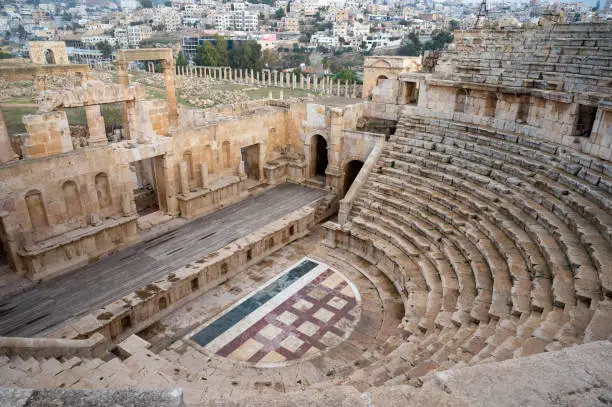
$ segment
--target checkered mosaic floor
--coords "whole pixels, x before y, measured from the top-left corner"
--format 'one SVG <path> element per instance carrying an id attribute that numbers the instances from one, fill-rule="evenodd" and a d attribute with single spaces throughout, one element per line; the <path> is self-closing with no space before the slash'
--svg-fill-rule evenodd
<path id="1" fill-rule="evenodd" d="M 313 357 L 324 349 L 337 345 L 349 336 L 360 318 L 360 298 L 357 289 L 341 274 L 323 263 L 305 258 L 267 283 L 209 323 L 194 332 L 190 338 L 200 345 L 208 353 L 260 366 L 273 366 L 295 360 Z"/>

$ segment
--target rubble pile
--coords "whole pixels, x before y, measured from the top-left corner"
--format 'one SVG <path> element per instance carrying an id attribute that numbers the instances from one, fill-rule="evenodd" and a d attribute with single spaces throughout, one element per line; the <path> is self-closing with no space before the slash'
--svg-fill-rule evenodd
<path id="1" fill-rule="evenodd" d="M 0 79 L 0 100 L 9 100 L 15 98 L 34 97 L 38 95 L 38 91 L 33 85 L 33 81 L 7 81 Z"/>
<path id="2" fill-rule="evenodd" d="M 206 78 L 196 77 L 178 76 L 176 82 L 176 88 L 179 97 L 188 103 L 196 107 L 208 107 L 220 104 L 228 104 L 242 102 L 249 99 L 247 91 L 257 88 L 253 87 L 245 87 L 234 85 L 223 86 L 223 82 Z M 159 87 L 159 83 L 163 83 L 163 74 L 153 74 L 136 78 L 135 80 L 149 86 Z"/>

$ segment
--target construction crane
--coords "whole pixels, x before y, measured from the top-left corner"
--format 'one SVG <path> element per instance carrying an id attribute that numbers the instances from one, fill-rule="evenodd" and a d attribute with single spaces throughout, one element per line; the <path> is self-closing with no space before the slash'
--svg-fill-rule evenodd
<path id="1" fill-rule="evenodd" d="M 476 21 L 474 27 L 475 28 L 477 28 L 481 18 L 487 18 L 488 16 L 488 12 L 486 0 L 482 0 L 480 4 L 480 6 Z"/>

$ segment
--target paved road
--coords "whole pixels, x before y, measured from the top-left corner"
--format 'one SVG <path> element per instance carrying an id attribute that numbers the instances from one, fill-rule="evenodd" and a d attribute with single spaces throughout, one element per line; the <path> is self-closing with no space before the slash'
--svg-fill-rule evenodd
<path id="1" fill-rule="evenodd" d="M 41 283 L 26 291 L 0 302 L 0 336 L 36 336 L 66 321 L 109 303 L 187 264 L 220 248 L 293 211 L 322 197 L 323 191 L 286 183 L 186 224 L 178 228 L 124 250 L 59 278 Z"/>

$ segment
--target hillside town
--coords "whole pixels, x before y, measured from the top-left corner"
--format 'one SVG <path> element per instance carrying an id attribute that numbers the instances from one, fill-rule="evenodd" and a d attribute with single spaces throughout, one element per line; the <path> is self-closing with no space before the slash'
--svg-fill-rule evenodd
<path id="1" fill-rule="evenodd" d="M 393 55 L 416 56 L 428 50 L 437 50 L 452 41 L 452 30 L 471 28 L 479 24 L 494 27 L 535 25 L 540 17 L 553 9 L 563 23 L 604 21 L 612 18 L 612 0 L 598 0 L 595 5 L 578 2 L 559 3 L 536 0 L 514 2 L 496 1 L 484 6 L 478 1 L 390 0 L 252 0 L 248 3 L 211 0 L 94 0 L 70 0 L 59 2 L 42 0 L 2 0 L 0 15 L 0 34 L 3 57 L 28 56 L 28 41 L 65 41 L 71 62 L 91 65 L 112 62 L 116 49 L 163 47 L 172 48 L 175 54 L 181 53 L 176 65 L 240 65 L 209 56 L 219 37 L 226 52 L 250 42 L 257 45 L 255 52 L 265 67 L 293 70 L 339 72 L 344 69 L 362 65 L 364 55 Z"/>

